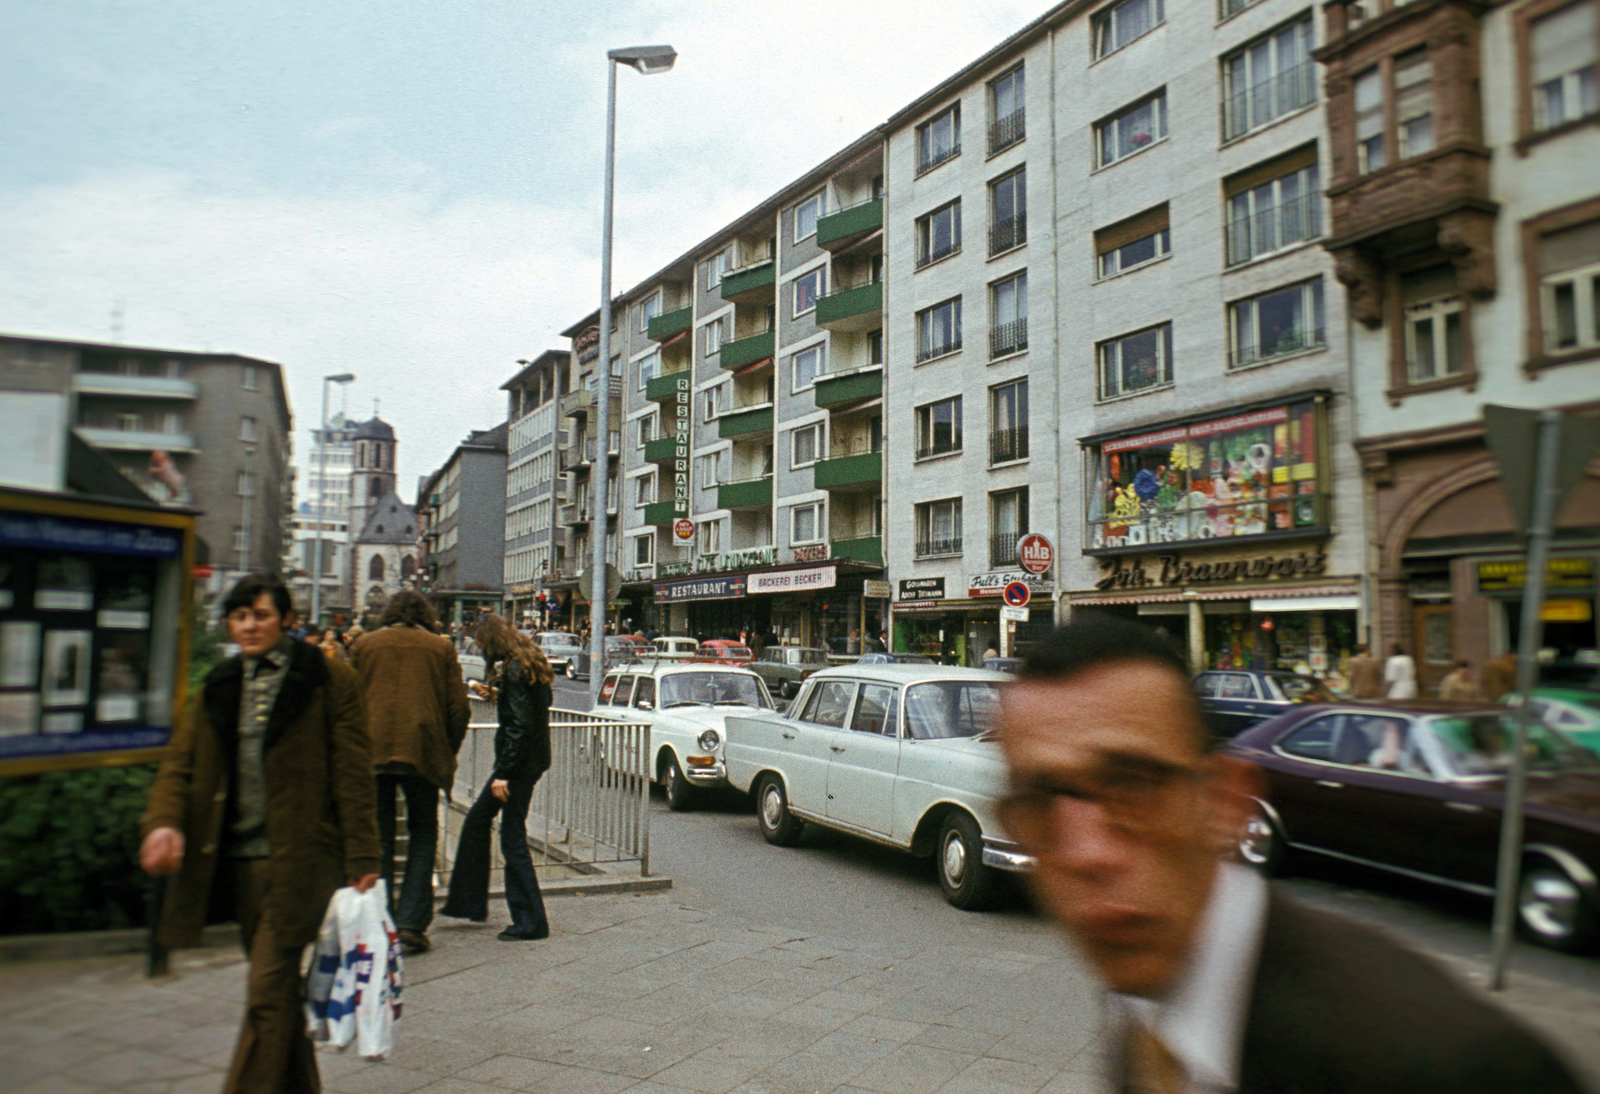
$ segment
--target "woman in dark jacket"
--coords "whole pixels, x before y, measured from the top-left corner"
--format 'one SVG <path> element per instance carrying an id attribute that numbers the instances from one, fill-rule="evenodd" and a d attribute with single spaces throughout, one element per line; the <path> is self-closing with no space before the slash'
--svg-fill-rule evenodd
<path id="1" fill-rule="evenodd" d="M 491 822 L 500 813 L 507 902 L 513 923 L 497 937 L 503 941 L 547 939 L 549 927 L 526 838 L 526 820 L 534 785 L 551 764 L 549 721 L 553 672 L 543 651 L 499 616 L 490 614 L 477 627 L 475 637 L 485 659 L 489 683 L 498 689 L 498 726 L 495 737 L 495 767 L 489 781 L 463 822 L 447 900 L 440 914 L 482 922 L 488 916 Z"/>

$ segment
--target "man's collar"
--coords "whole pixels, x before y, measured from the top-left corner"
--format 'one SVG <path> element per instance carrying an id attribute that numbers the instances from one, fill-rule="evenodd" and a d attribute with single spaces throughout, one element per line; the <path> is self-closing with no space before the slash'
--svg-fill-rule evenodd
<path id="1" fill-rule="evenodd" d="M 274 646 L 266 651 L 258 658 L 245 656 L 246 663 L 253 666 L 257 660 L 265 660 L 274 668 L 280 668 L 289 660 L 295 641 L 289 634 L 285 633 Z"/>

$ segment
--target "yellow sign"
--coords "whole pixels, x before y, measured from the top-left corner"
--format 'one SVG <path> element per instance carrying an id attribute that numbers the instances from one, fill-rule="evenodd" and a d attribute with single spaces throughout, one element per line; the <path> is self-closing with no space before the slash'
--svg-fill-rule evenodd
<path id="1" fill-rule="evenodd" d="M 1593 615 L 1591 601 L 1571 599 L 1546 601 L 1543 605 L 1541 615 L 1543 622 L 1584 623 L 1591 621 Z"/>

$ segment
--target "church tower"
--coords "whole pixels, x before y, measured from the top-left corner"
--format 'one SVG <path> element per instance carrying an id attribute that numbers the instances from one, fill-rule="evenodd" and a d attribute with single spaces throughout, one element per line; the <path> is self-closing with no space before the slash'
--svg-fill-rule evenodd
<path id="1" fill-rule="evenodd" d="M 350 513 L 348 526 L 353 541 L 361 532 L 378 503 L 387 495 L 395 492 L 396 476 L 396 441 L 394 429 L 375 415 L 373 418 L 356 426 L 352 434 L 353 454 L 350 482 Z"/>

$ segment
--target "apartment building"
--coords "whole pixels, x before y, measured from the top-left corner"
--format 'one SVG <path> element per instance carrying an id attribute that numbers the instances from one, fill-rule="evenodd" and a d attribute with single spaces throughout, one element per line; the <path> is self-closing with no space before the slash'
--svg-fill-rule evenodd
<path id="1" fill-rule="evenodd" d="M 1460 658 L 1477 664 L 1514 647 L 1525 569 L 1522 544 L 1482 430 L 1484 403 L 1600 412 L 1600 105 L 1595 88 L 1600 26 L 1595 0 L 1535 0 L 1486 7 L 1442 0 L 1406 4 L 1370 0 L 1327 6 L 1328 29 L 1318 54 L 1328 92 L 1330 224 L 1325 244 L 1349 293 L 1358 450 L 1372 502 L 1374 637 L 1385 646 L 1397 641 L 1414 653 L 1427 690 Z M 1600 480 L 1591 474 L 1582 480 L 1559 515 L 1545 616 L 1545 643 L 1564 662 L 1596 649 L 1596 569 L 1600 554 Z"/>
<path id="2" fill-rule="evenodd" d="M 298 500 L 291 523 L 290 553 L 286 561 L 286 577 L 297 603 L 310 611 L 318 539 L 322 539 L 321 608 L 327 619 L 349 618 L 351 607 L 350 556 L 352 532 L 349 525 L 356 422 L 335 411 L 325 428 L 312 428 L 309 467 L 302 481 L 304 486 L 294 492 Z"/>
<path id="3" fill-rule="evenodd" d="M 503 423 L 489 430 L 473 431 L 460 443 L 444 464 L 425 480 L 417 508 L 424 591 L 442 622 L 463 626 L 473 626 L 480 611 L 499 611 L 502 607 L 507 439 L 510 424 Z"/>
<path id="4" fill-rule="evenodd" d="M 542 579 L 547 595 L 562 605 L 560 621 L 576 628 L 587 615 L 593 554 L 593 485 L 602 469 L 607 476 L 607 527 L 608 565 L 620 571 L 620 547 L 617 537 L 618 478 L 622 413 L 622 350 L 614 324 L 610 375 L 603 377 L 599 343 L 599 315 L 598 310 L 561 334 L 570 341 L 567 389 L 558 396 L 556 415 L 564 437 L 556 453 L 557 473 L 565 478 L 564 499 L 555 507 L 556 521 L 565 540 L 565 559 Z M 607 439 L 603 447 L 600 442 L 596 412 L 602 389 L 609 399 Z M 627 590 L 631 599 L 643 599 L 637 581 Z M 614 323 L 620 323 L 620 315 L 614 310 Z"/>
<path id="5" fill-rule="evenodd" d="M 505 618 L 525 627 L 542 621 L 541 601 L 550 605 L 550 596 L 540 583 L 548 574 L 561 572 L 566 566 L 565 527 L 557 523 L 557 511 L 567 498 L 567 476 L 559 467 L 559 449 L 564 445 L 564 420 L 558 413 L 560 396 L 568 390 L 570 353 L 552 350 L 519 364 L 525 366 L 506 383 L 508 423 L 505 498 L 503 597 Z"/>

